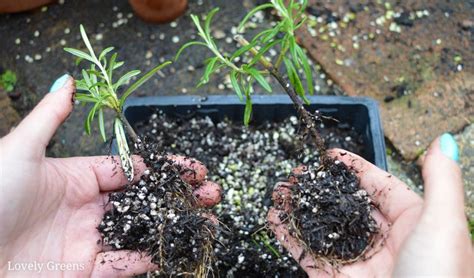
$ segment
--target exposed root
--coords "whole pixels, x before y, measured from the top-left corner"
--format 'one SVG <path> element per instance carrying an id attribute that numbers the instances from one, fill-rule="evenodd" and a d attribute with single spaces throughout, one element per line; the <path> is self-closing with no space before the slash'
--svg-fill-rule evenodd
<path id="1" fill-rule="evenodd" d="M 376 208 L 366 191 L 359 188 L 359 180 L 342 162 L 332 160 L 330 165 L 316 168 L 308 167 L 306 171 L 296 177 L 298 182 L 292 189 L 291 212 L 280 219 L 289 226 L 290 232 L 301 244 L 304 248 L 305 254 L 313 257 L 316 263 L 322 265 L 314 267 L 323 268 L 324 265 L 330 265 L 336 269 L 343 265 L 366 259 L 370 249 L 374 251 L 377 236 L 381 231 L 370 213 Z M 378 241 L 380 246 L 384 243 Z"/>
<path id="2" fill-rule="evenodd" d="M 182 172 L 181 166 L 175 164 L 165 156 L 150 152 L 141 154 L 149 168 L 139 182 L 127 186 L 123 192 L 115 192 L 110 194 L 111 210 L 107 211 L 101 223 L 98 228 L 102 235 L 104 243 L 116 250 L 128 249 L 144 252 L 152 257 L 152 262 L 159 266 L 161 275 L 169 276 L 191 275 L 198 277 L 207 277 L 214 256 L 212 247 L 214 240 L 215 225 L 206 215 L 210 215 L 209 210 L 195 207 L 196 200 L 193 194 L 194 187 L 186 183 L 179 177 Z M 149 145 L 146 149 L 152 149 Z"/>

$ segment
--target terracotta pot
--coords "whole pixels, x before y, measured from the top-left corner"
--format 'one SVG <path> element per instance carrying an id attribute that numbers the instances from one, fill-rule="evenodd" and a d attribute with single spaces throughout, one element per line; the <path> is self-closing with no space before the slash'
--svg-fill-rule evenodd
<path id="1" fill-rule="evenodd" d="M 0 13 L 13 13 L 27 11 L 33 9 L 55 2 L 55 0 L 0 0 Z"/>
<path id="2" fill-rule="evenodd" d="M 186 9 L 187 5 L 187 0 L 128 0 L 136 14 L 145 21 L 157 23 L 163 23 L 171 21 L 175 19 L 184 13 Z"/>

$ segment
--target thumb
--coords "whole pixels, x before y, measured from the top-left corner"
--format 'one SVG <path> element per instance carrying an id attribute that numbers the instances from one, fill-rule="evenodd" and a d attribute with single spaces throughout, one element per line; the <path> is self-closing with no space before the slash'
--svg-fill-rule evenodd
<path id="1" fill-rule="evenodd" d="M 472 252 L 466 218 L 464 212 L 464 198 L 463 185 L 460 168 L 457 164 L 458 156 L 458 147 L 452 135 L 444 134 L 432 143 L 424 160 L 422 172 L 424 180 L 425 192 L 423 210 L 422 214 L 415 229 L 405 243 L 401 251 L 394 271 L 396 276 L 425 276 L 452 277 L 472 277 Z"/>
<path id="2" fill-rule="evenodd" d="M 458 148 L 456 142 L 451 134 L 447 133 L 436 139 L 431 145 L 424 160 L 422 171 L 425 188 L 425 212 L 429 212 L 430 214 L 450 218 L 454 217 L 459 218 L 465 218 L 464 209 L 464 195 L 463 182 L 460 168 L 457 163 L 459 157 Z"/>
<path id="3" fill-rule="evenodd" d="M 46 147 L 59 126 L 61 125 L 71 112 L 73 107 L 73 96 L 75 92 L 75 86 L 73 78 L 66 74 L 56 80 L 53 84 L 49 92 L 23 121 L 19 125 L 10 136 L 14 137 L 19 141 L 24 141 L 24 146 L 39 152 L 43 154 Z"/>

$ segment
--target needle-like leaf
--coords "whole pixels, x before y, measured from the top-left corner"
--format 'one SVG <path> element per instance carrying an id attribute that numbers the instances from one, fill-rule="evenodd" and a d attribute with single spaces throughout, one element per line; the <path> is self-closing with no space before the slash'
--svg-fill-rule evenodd
<path id="1" fill-rule="evenodd" d="M 82 59 L 89 60 L 87 61 L 94 62 L 93 58 L 88 54 L 80 50 L 71 48 L 64 48 L 65 51 Z"/>
<path id="2" fill-rule="evenodd" d="M 251 94 L 255 81 L 266 91 L 271 92 L 272 88 L 265 78 L 264 74 L 271 74 L 282 85 L 287 93 L 291 95 L 295 91 L 306 103 L 310 103 L 306 96 L 305 89 L 301 80 L 304 76 L 309 94 L 313 94 L 313 84 L 311 67 L 305 53 L 298 44 L 295 36 L 297 29 L 304 25 L 306 19 L 305 10 L 308 4 L 308 0 L 270 0 L 269 2 L 256 7 L 245 16 L 237 28 L 238 32 L 242 31 L 249 20 L 257 13 L 265 9 L 275 9 L 280 19 L 274 26 L 260 32 L 248 41 L 239 34 L 233 38 L 241 44 L 238 49 L 230 55 L 225 54 L 216 44 L 210 32 L 212 20 L 217 13 L 217 9 L 213 9 L 202 22 L 199 16 L 190 15 L 201 41 L 193 41 L 183 45 L 177 53 L 176 58 L 180 56 L 183 50 L 190 46 L 197 45 L 206 46 L 214 55 L 205 62 L 206 67 L 198 85 L 199 86 L 208 82 L 212 74 L 218 70 L 229 69 L 230 82 L 237 95 L 242 101 L 245 95 L 245 103 L 244 122 L 248 124 L 251 113 Z M 288 88 L 284 76 L 279 72 L 282 62 L 285 62 L 285 67 L 293 89 Z M 266 56 L 268 52 L 275 57 L 275 62 Z M 272 54 L 275 50 L 280 52 L 279 55 Z M 298 74 L 301 69 L 304 74 Z M 251 56 L 250 61 L 247 56 Z"/>
<path id="3" fill-rule="evenodd" d="M 270 92 L 272 92 L 271 86 L 269 84 L 265 79 L 261 73 L 257 70 L 253 68 L 248 68 L 247 70 L 250 75 L 267 91 Z"/>
<path id="4" fill-rule="evenodd" d="M 197 41 L 192 41 L 183 45 L 178 51 L 174 58 L 174 61 L 177 61 L 183 51 L 189 47 L 195 45 L 208 46 L 205 43 Z"/>
<path id="5" fill-rule="evenodd" d="M 85 30 L 84 26 L 81 23 L 80 27 L 80 31 L 82 39 L 90 53 L 90 56 L 93 58 L 97 59 L 94 52 L 92 47 Z"/>
<path id="6" fill-rule="evenodd" d="M 244 123 L 247 127 L 248 126 L 251 118 L 252 110 L 252 104 L 250 96 L 248 95 L 246 98 L 246 102 L 244 114 Z"/>
<path id="7" fill-rule="evenodd" d="M 132 93 L 136 90 L 142 85 L 146 82 L 156 73 L 163 68 L 171 64 L 171 60 L 166 62 L 154 68 L 147 73 L 128 87 L 128 88 L 125 92 L 120 99 L 119 104 L 121 108 L 122 108 L 125 101 L 131 93 Z"/>
<path id="8" fill-rule="evenodd" d="M 234 89 L 240 100 L 243 101 L 243 97 L 241 89 L 237 79 L 237 72 L 233 71 L 231 71 L 230 76 L 230 78 L 232 86 Z"/>
<path id="9" fill-rule="evenodd" d="M 267 3 L 258 6 L 251 10 L 244 18 L 241 22 L 238 27 L 238 31 L 241 32 L 245 24 L 253 15 L 259 11 L 273 7 L 273 4 L 269 3 Z"/>
<path id="10" fill-rule="evenodd" d="M 114 47 L 109 47 L 105 49 L 104 49 L 99 56 L 99 61 L 101 61 L 105 59 L 107 54 L 112 51 L 113 51 Z"/>
<path id="11" fill-rule="evenodd" d="M 135 76 L 139 75 L 141 72 L 138 70 L 133 70 L 128 72 L 121 77 L 119 79 L 113 86 L 113 87 L 115 91 L 121 86 L 128 82 L 129 80 Z"/>
<path id="12" fill-rule="evenodd" d="M 105 125 L 104 120 L 103 109 L 100 109 L 99 112 L 98 117 L 98 121 L 100 133 L 104 142 L 108 141 L 107 140 L 105 130 Z"/>

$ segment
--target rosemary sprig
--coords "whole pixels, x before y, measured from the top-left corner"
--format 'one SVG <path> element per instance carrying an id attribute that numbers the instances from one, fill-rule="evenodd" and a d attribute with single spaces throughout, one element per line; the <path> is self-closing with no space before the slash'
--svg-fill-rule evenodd
<path id="1" fill-rule="evenodd" d="M 129 181 L 133 180 L 134 172 L 133 165 L 125 133 L 125 129 L 137 148 L 141 148 L 141 141 L 131 126 L 123 115 L 123 107 L 127 98 L 157 72 L 172 62 L 168 61 L 152 69 L 124 90 L 125 85 L 129 83 L 131 79 L 141 73 L 139 70 L 131 70 L 118 78 L 114 78 L 114 71 L 124 65 L 124 61 L 117 61 L 117 53 L 112 53 L 114 47 L 107 47 L 97 56 L 94 51 L 83 26 L 80 24 L 80 31 L 82 39 L 88 51 L 86 52 L 72 48 L 64 48 L 65 51 L 77 57 L 77 65 L 82 61 L 89 62 L 88 66 L 82 70 L 82 79 L 76 79 L 76 88 L 78 91 L 75 96 L 76 100 L 85 103 L 91 103 L 92 107 L 89 112 L 85 120 L 85 130 L 87 134 L 91 134 L 91 127 L 96 117 L 98 122 L 99 130 L 104 143 L 107 139 L 105 127 L 104 109 L 110 109 L 115 112 L 114 127 L 114 133 L 117 140 L 118 148 L 123 170 Z"/>
<path id="2" fill-rule="evenodd" d="M 296 43 L 295 31 L 302 26 L 306 19 L 304 11 L 307 5 L 307 0 L 299 1 L 293 0 L 289 1 L 277 0 L 273 0 L 269 2 L 256 7 L 247 14 L 239 25 L 238 30 L 242 32 L 248 20 L 258 12 L 267 9 L 275 9 L 281 19 L 272 28 L 266 29 L 257 34 L 249 42 L 240 35 L 236 35 L 235 40 L 242 46 L 231 55 L 227 56 L 220 52 L 210 32 L 210 28 L 213 17 L 218 12 L 218 8 L 212 10 L 202 22 L 197 15 L 190 15 L 197 29 L 198 34 L 202 41 L 191 41 L 182 46 L 175 56 L 177 60 L 185 48 L 195 45 L 205 46 L 213 53 L 213 57 L 206 60 L 206 68 L 198 86 L 208 82 L 211 74 L 222 68 L 228 68 L 231 84 L 239 98 L 243 101 L 245 96 L 246 105 L 244 116 L 244 123 L 248 125 L 252 110 L 251 96 L 254 91 L 254 86 L 257 82 L 265 91 L 272 92 L 272 88 L 265 79 L 265 75 L 273 75 L 288 93 L 293 100 L 299 98 L 291 95 L 295 93 L 308 105 L 309 101 L 306 97 L 306 91 L 312 95 L 314 91 L 312 76 L 312 70 L 308 62 L 308 58 L 302 48 Z M 279 47 L 281 53 L 271 62 L 265 56 L 272 47 Z M 238 65 L 233 62 L 238 58 L 243 61 L 241 57 L 249 53 L 254 57 L 249 62 Z M 278 70 L 282 62 L 289 78 L 289 82 L 294 90 L 289 89 L 282 73 Z M 298 111 L 301 115 L 302 102 L 298 100 Z M 306 89 L 303 87 L 302 76 L 306 81 Z M 304 75 L 298 74 L 301 69 Z"/>

